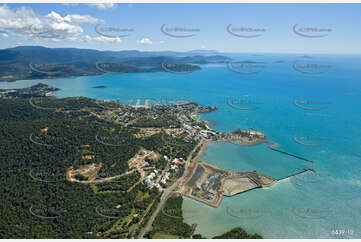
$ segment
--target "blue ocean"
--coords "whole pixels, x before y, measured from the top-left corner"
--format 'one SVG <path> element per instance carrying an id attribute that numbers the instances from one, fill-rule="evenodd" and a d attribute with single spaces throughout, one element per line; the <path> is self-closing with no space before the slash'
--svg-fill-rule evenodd
<path id="1" fill-rule="evenodd" d="M 213 208 L 184 197 L 183 210 L 186 223 L 197 224 L 196 232 L 209 238 L 227 231 L 235 227 L 241 227 L 250 233 L 257 233 L 266 238 L 361 238 L 361 61 L 361 56 L 353 55 L 313 55 L 307 56 L 299 54 L 238 54 L 232 56 L 234 65 L 218 64 L 201 65 L 201 70 L 185 74 L 178 74 L 165 72 L 157 73 L 114 74 L 46 80 L 28 80 L 9 83 L 0 83 L 0 88 L 14 88 L 27 87 L 40 82 L 62 89 L 55 94 L 58 98 L 80 96 L 107 100 L 116 99 L 124 100 L 138 98 L 163 98 L 191 100 L 201 104 L 218 106 L 218 110 L 212 113 L 202 115 L 203 119 L 210 121 L 211 127 L 219 131 L 229 132 L 238 129 L 254 129 L 265 133 L 268 140 L 279 144 L 276 148 L 294 156 L 268 149 L 266 144 L 254 146 L 242 146 L 230 143 L 212 143 L 200 159 L 226 169 L 250 171 L 255 170 L 274 178 L 283 180 L 266 189 L 257 189 L 231 197 L 224 197 L 219 208 Z M 289 176 L 310 167 L 316 172 L 309 172 L 287 178 Z M 103 84 L 108 88 L 92 88 Z M 263 64 L 262 68 L 257 69 L 257 65 Z"/>

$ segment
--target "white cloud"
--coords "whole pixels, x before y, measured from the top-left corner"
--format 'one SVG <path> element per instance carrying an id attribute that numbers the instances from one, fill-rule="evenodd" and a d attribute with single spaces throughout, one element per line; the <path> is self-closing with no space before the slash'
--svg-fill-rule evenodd
<path id="1" fill-rule="evenodd" d="M 164 41 L 159 41 L 160 44 L 164 44 L 166 42 Z"/>
<path id="2" fill-rule="evenodd" d="M 8 36 L 8 34 L 4 33 L 0 33 L 0 38 L 7 38 Z"/>
<path id="3" fill-rule="evenodd" d="M 61 3 L 62 5 L 67 6 L 74 7 L 72 6 L 76 6 L 79 4 L 77 3 Z"/>
<path id="4" fill-rule="evenodd" d="M 32 24 L 38 24 L 41 22 L 39 18 L 37 18 L 35 14 L 31 9 L 27 9 L 23 7 L 19 8 L 15 12 L 13 11 L 5 5 L 1 6 L 0 7 L 0 28 L 3 32 L 10 33 L 20 33 L 27 29 L 26 27 L 30 26 Z"/>
<path id="5" fill-rule="evenodd" d="M 84 15 L 74 14 L 72 15 L 68 15 L 64 17 L 64 20 L 69 22 L 78 23 L 94 23 L 103 22 L 98 19 L 92 17 L 88 15 Z"/>
<path id="6" fill-rule="evenodd" d="M 92 37 L 88 35 L 86 35 L 84 40 L 87 41 L 97 41 L 102 42 L 117 43 L 121 43 L 122 41 L 120 37 L 113 37 L 111 38 L 103 36 L 96 37 Z"/>
<path id="7" fill-rule="evenodd" d="M 144 38 L 142 39 L 137 41 L 137 43 L 147 45 L 152 45 L 152 41 L 148 38 Z"/>
<path id="8" fill-rule="evenodd" d="M 3 33 L 22 37 L 25 39 L 35 39 L 40 38 L 49 39 L 55 41 L 63 40 L 74 41 L 80 41 L 84 38 L 83 33 L 84 31 L 80 24 L 89 23 L 97 23 L 103 21 L 88 15 L 73 14 L 63 17 L 55 11 L 52 11 L 45 16 L 36 15 L 31 8 L 21 7 L 15 10 L 10 9 L 8 6 L 4 5 L 0 7 L 0 29 Z"/>
<path id="9" fill-rule="evenodd" d="M 88 6 L 97 8 L 101 10 L 111 9 L 112 8 L 116 8 L 116 4 L 114 3 L 91 3 L 86 5 L 88 5 Z"/>

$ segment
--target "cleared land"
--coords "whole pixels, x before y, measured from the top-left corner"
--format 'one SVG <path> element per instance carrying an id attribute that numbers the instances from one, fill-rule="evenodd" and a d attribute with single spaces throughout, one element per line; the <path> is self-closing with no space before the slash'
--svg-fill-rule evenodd
<path id="1" fill-rule="evenodd" d="M 274 179 L 254 171 L 252 172 L 239 172 L 228 170 L 226 170 L 205 162 L 199 162 L 194 170 L 192 175 L 182 188 L 181 193 L 186 196 L 206 204 L 213 207 L 218 207 L 222 201 L 223 195 L 227 196 L 231 196 L 257 188 L 268 187 L 278 181 Z"/>

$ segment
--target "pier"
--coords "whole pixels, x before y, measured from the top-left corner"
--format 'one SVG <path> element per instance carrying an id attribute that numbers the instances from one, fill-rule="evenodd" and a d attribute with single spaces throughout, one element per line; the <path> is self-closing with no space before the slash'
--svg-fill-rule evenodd
<path id="1" fill-rule="evenodd" d="M 269 141 L 266 143 L 270 144 L 270 145 L 266 147 L 272 150 L 286 155 L 291 156 L 293 157 L 307 162 L 314 163 L 314 161 L 309 160 L 305 158 L 283 151 L 279 150 L 275 148 L 276 146 L 277 148 L 278 144 L 274 142 L 269 142 Z"/>
<path id="2" fill-rule="evenodd" d="M 137 99 L 136 104 L 136 106 L 140 106 L 141 100 L 142 99 Z"/>
<path id="3" fill-rule="evenodd" d="M 150 108 L 151 106 L 151 100 L 152 100 L 154 99 L 149 99 L 139 98 L 136 100 L 136 104 L 134 105 L 132 105 L 132 107 L 139 108 Z M 144 100 L 144 104 L 142 104 L 142 100 Z"/>
<path id="4" fill-rule="evenodd" d="M 285 177 L 278 179 L 276 180 L 279 181 L 284 180 L 291 177 L 296 176 L 303 173 L 310 171 L 315 172 L 314 169 L 310 168 L 306 168 L 308 169 L 304 169 L 296 173 L 294 173 Z"/>

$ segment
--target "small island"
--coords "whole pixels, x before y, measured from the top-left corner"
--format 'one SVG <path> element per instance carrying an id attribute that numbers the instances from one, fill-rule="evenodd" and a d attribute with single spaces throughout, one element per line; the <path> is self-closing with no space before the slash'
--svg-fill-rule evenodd
<path id="1" fill-rule="evenodd" d="M 107 86 L 102 85 L 100 86 L 95 86 L 91 88 L 107 88 Z"/>

